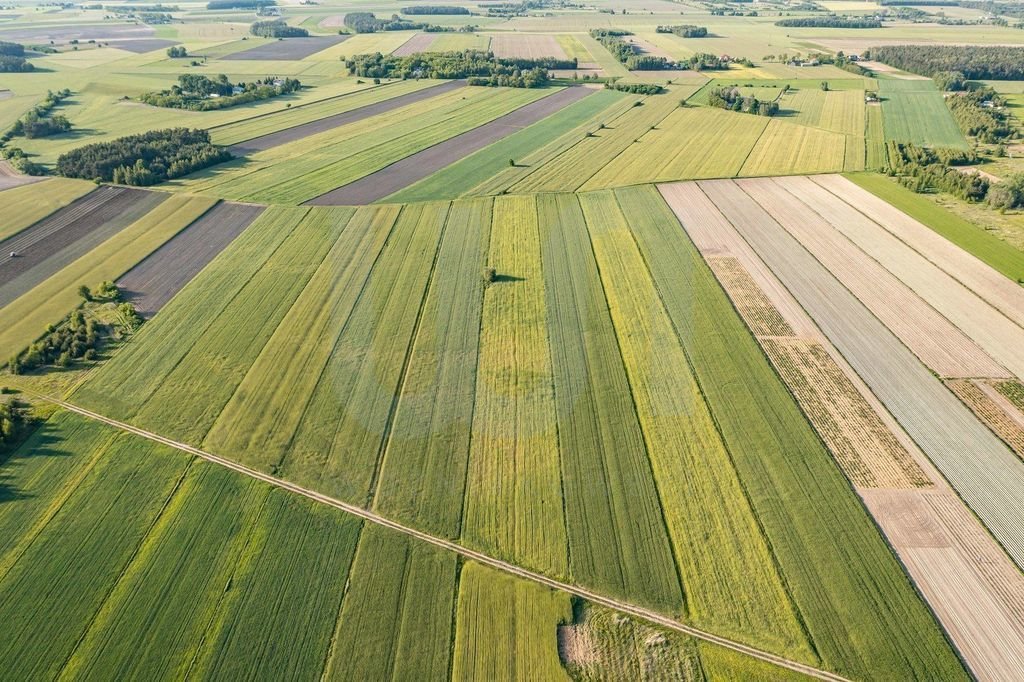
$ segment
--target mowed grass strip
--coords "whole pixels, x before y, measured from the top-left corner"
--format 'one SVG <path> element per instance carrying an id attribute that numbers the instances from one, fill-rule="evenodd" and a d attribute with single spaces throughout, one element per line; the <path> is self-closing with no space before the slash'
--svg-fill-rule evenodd
<path id="1" fill-rule="evenodd" d="M 573 191 L 577 189 L 615 158 L 636 142 L 650 128 L 659 124 L 679 106 L 674 97 L 662 95 L 648 97 L 642 100 L 642 106 L 636 106 L 608 123 L 605 127 L 586 137 L 554 158 L 535 169 L 509 189 L 514 193 Z"/>
<path id="2" fill-rule="evenodd" d="M 99 460 L 0 582 L 0 610 L 5 616 L 0 623 L 0 668 L 15 679 L 54 679 L 89 627 L 93 618 L 173 493 L 190 460 L 150 441 L 140 442 L 123 433 L 110 441 Z"/>
<path id="3" fill-rule="evenodd" d="M 174 369 L 165 376 L 159 387 L 133 417 L 135 423 L 164 435 L 195 444 L 200 443 L 275 330 L 344 228 L 352 214 L 352 209 L 322 209 L 307 213 L 282 245 L 223 310 L 212 327 L 195 342 Z"/>
<path id="4" fill-rule="evenodd" d="M 594 249 L 661 498 L 661 502 L 683 584 L 690 621 L 708 630 L 811 663 L 816 661 L 753 512 L 681 346 L 631 234 L 630 226 L 611 191 L 580 195 Z M 640 219 L 639 212 L 646 209 L 648 221 L 661 218 L 659 207 L 631 202 L 630 220 Z"/>
<path id="5" fill-rule="evenodd" d="M 768 118 L 706 108 L 678 108 L 594 175 L 582 186 L 584 190 L 611 188 L 631 184 L 689 178 L 731 177 L 738 174 L 746 159 L 768 125 Z"/>
<path id="6" fill-rule="evenodd" d="M 533 197 L 496 197 L 487 264 L 497 270 L 499 280 L 486 288 L 484 292 L 472 434 L 462 540 L 493 555 L 559 577 L 568 577 L 568 551 L 563 504 L 553 372 L 547 334 L 548 320 L 536 202 Z"/>
<path id="7" fill-rule="evenodd" d="M 4 240 L 39 221 L 59 209 L 95 189 L 95 185 L 86 181 L 58 178 L 51 178 L 44 181 L 4 190 L 0 195 L 4 210 L 4 219 L 0 229 L 0 241 Z"/>
<path id="8" fill-rule="evenodd" d="M 453 554 L 376 525 L 365 525 L 351 570 L 334 636 L 335 643 L 324 671 L 324 678 L 346 680 L 421 679 L 430 680 L 446 678 L 450 669 L 450 655 L 457 575 L 457 557 Z"/>
<path id="9" fill-rule="evenodd" d="M 399 215 L 400 206 L 358 209 L 245 375 L 204 440 L 204 448 L 235 458 L 263 471 L 272 471 L 283 458 L 339 336 L 344 328 Z"/>
<path id="10" fill-rule="evenodd" d="M 20 351 L 44 333 L 47 325 L 57 322 L 81 301 L 76 289 L 83 283 L 92 286 L 107 280 L 114 281 L 211 208 L 217 200 L 189 195 L 182 195 L 165 199 L 153 210 L 71 263 L 0 310 L 0 353 L 7 357 Z"/>
<path id="11" fill-rule="evenodd" d="M 491 224 L 492 199 L 478 199 L 453 203 L 448 215 L 446 228 L 401 387 L 375 493 L 375 508 L 383 514 L 447 538 L 458 538 L 461 521 L 475 399 L 478 356 L 484 286 L 483 276 Z"/>
<path id="12" fill-rule="evenodd" d="M 74 393 L 75 402 L 113 418 L 127 420 L 133 416 L 200 339 L 239 292 L 261 269 L 301 221 L 309 209 L 271 207 L 180 292 L 154 319 L 146 323 L 133 341 L 95 371 Z"/>
<path id="13" fill-rule="evenodd" d="M 650 463 L 630 393 L 630 388 L 580 205 L 574 195 L 550 195 L 537 197 L 548 316 L 548 331 L 555 381 L 555 402 L 560 448 L 571 574 L 580 584 L 669 613 L 679 613 L 683 607 L 680 585 Z"/>
<path id="14" fill-rule="evenodd" d="M 279 467 L 280 475 L 336 497 L 362 505 L 369 502 L 386 433 L 430 278 L 449 207 L 446 202 L 406 205 L 343 331 L 334 342 L 331 358 L 321 373 L 293 441 Z"/>
<path id="15" fill-rule="evenodd" d="M 921 146 L 951 147 L 966 150 L 968 145 L 943 98 L 932 80 L 878 79 L 878 84 L 884 123 L 885 141 L 909 142 Z"/>
<path id="16" fill-rule="evenodd" d="M 846 151 L 846 137 L 840 134 L 806 126 L 797 125 L 780 120 L 771 120 L 754 146 L 738 174 L 743 176 L 780 175 L 806 173 L 832 172 L 843 170 Z"/>
<path id="17" fill-rule="evenodd" d="M 451 678 L 455 680 L 513 680 L 523 682 L 535 680 L 570 680 L 559 659 L 557 628 L 561 624 L 572 620 L 572 607 L 569 597 L 540 585 L 530 583 L 470 561 L 461 570 Z"/>
<path id="18" fill-rule="evenodd" d="M 933 618 L 840 471 L 804 417 L 694 247 L 652 187 L 619 191 L 620 203 L 625 197 L 662 206 L 662 216 L 655 220 L 632 221 L 632 227 L 723 436 L 753 508 L 774 553 L 787 586 L 823 666 L 847 677 L 963 678 L 963 669 Z M 732 199 L 705 189 L 720 207 Z M 738 189 L 733 182 L 701 183 L 706 189 L 721 185 Z M 730 210 L 726 215 L 739 220 Z"/>
<path id="19" fill-rule="evenodd" d="M 566 107 L 562 110 L 491 145 L 386 198 L 390 202 L 407 202 L 437 199 L 453 199 L 468 193 L 480 184 L 482 178 L 489 178 L 510 167 L 510 160 L 519 163 L 526 156 L 566 133 L 606 115 L 610 107 L 626 98 L 625 94 L 609 90 L 602 90 Z"/>

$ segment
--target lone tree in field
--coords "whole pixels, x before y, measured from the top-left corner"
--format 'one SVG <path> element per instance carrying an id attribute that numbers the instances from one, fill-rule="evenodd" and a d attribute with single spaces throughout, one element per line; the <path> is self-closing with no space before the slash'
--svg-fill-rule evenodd
<path id="1" fill-rule="evenodd" d="M 486 267 L 483 272 L 483 278 L 485 283 L 488 284 L 495 282 L 497 277 L 496 269 L 492 267 Z"/>

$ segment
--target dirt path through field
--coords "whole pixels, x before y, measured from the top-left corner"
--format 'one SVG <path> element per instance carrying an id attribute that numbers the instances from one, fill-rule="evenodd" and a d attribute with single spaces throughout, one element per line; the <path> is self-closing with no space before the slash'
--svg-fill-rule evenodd
<path id="1" fill-rule="evenodd" d="M 242 155 L 268 149 L 377 115 L 433 97 L 438 96 L 466 85 L 465 81 L 455 80 L 419 90 L 313 121 L 280 130 L 233 145 L 228 149 L 233 153 Z"/>
<path id="2" fill-rule="evenodd" d="M 249 477 L 359 517 L 368 522 L 376 524 L 470 559 L 505 573 L 567 593 L 606 607 L 678 632 L 813 678 L 838 682 L 845 682 L 846 678 L 686 625 L 664 615 L 563 582 L 545 576 L 396 522 L 361 507 L 355 506 L 249 468 L 237 463 L 188 445 L 104 416 L 60 399 L 32 392 L 35 397 L 101 423 L 197 457 Z"/>
<path id="3" fill-rule="evenodd" d="M 567 106 L 594 93 L 594 89 L 583 87 L 568 87 L 524 106 L 485 124 L 420 151 L 360 179 L 307 201 L 305 205 L 365 205 L 384 198 L 516 132 L 553 114 Z"/>

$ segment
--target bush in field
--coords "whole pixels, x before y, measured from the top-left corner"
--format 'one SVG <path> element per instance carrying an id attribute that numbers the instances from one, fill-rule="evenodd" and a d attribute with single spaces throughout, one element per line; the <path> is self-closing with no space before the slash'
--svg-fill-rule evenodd
<path id="1" fill-rule="evenodd" d="M 194 171 L 232 158 L 231 153 L 210 143 L 209 133 L 204 130 L 173 128 L 119 138 L 108 142 L 90 144 L 60 155 L 56 164 L 57 172 L 66 177 L 115 182 L 143 186 L 182 176 Z"/>

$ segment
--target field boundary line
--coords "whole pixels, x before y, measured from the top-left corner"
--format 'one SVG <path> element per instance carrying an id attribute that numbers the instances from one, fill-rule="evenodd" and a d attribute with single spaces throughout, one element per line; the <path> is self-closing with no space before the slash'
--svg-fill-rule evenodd
<path id="1" fill-rule="evenodd" d="M 189 445 L 102 415 L 57 398 L 34 392 L 25 391 L 35 397 L 79 415 L 194 456 L 274 486 L 348 513 L 370 522 L 476 561 L 502 572 L 582 598 L 597 604 L 756 659 L 799 673 L 830 682 L 850 682 L 842 676 L 765 651 L 679 622 L 669 617 L 642 607 L 608 597 L 581 587 L 560 581 L 404 525 L 358 506 L 338 500 L 261 472 Z"/>

